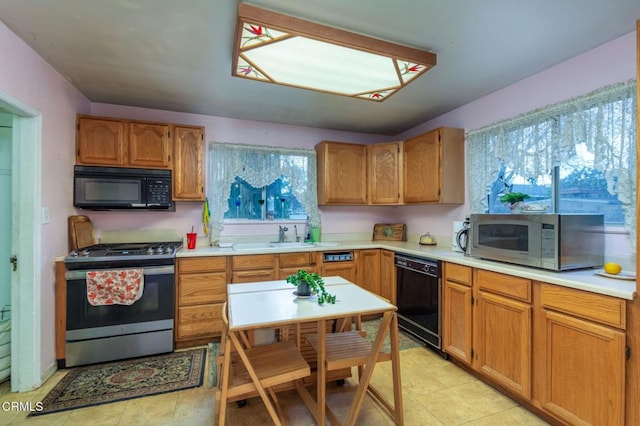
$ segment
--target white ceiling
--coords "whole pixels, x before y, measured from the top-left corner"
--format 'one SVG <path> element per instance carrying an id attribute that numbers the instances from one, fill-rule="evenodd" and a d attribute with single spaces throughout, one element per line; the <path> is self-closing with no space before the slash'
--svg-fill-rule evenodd
<path id="1" fill-rule="evenodd" d="M 389 41 L 427 50 L 437 54 L 437 66 L 383 103 L 378 103 L 231 77 L 231 57 L 238 0 L 0 0 L 0 19 L 93 102 L 108 103 L 269 122 L 361 132 L 394 135 L 572 57 L 635 30 L 635 22 L 640 16 L 640 0 L 296 0 L 244 0 L 254 5 Z"/>

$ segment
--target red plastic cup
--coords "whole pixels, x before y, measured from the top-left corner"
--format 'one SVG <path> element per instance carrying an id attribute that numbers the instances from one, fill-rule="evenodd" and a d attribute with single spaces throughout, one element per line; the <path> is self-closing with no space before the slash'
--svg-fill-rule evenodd
<path id="1" fill-rule="evenodd" d="M 187 233 L 187 245 L 188 249 L 195 249 L 196 245 L 197 233 Z"/>

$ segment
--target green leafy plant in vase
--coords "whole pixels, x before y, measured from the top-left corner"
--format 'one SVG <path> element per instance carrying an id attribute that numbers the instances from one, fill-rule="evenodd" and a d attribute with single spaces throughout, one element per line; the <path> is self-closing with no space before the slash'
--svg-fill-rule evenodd
<path id="1" fill-rule="evenodd" d="M 526 200 L 532 198 L 527 194 L 519 192 L 510 192 L 500 196 L 500 201 L 512 210 L 521 208 L 522 202 Z"/>
<path id="2" fill-rule="evenodd" d="M 315 293 L 317 297 L 318 304 L 328 303 L 335 304 L 336 300 L 336 296 L 331 294 L 326 291 L 323 278 L 318 273 L 311 273 L 304 270 L 299 270 L 294 274 L 286 277 L 286 282 L 298 287 L 297 294 L 299 296 L 309 296 Z"/>

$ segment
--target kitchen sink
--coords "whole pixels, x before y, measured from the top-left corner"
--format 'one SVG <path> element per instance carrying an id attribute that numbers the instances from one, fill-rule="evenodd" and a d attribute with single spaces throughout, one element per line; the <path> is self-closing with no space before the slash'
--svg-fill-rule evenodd
<path id="1" fill-rule="evenodd" d="M 314 243 L 295 242 L 268 242 L 266 243 L 237 243 L 233 244 L 233 250 L 238 251 L 252 251 L 269 250 L 276 251 L 285 248 L 309 248 L 314 246 Z"/>

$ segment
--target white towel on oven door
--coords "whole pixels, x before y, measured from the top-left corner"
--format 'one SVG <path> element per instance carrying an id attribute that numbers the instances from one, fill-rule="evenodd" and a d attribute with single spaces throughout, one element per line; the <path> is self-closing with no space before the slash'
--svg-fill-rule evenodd
<path id="1" fill-rule="evenodd" d="M 117 304 L 124 305 L 131 305 L 141 298 L 144 290 L 144 272 L 142 268 L 134 268 L 130 269 L 104 270 L 89 271 L 86 276 L 87 286 L 87 298 L 90 304 L 94 306 L 101 306 Z"/>

